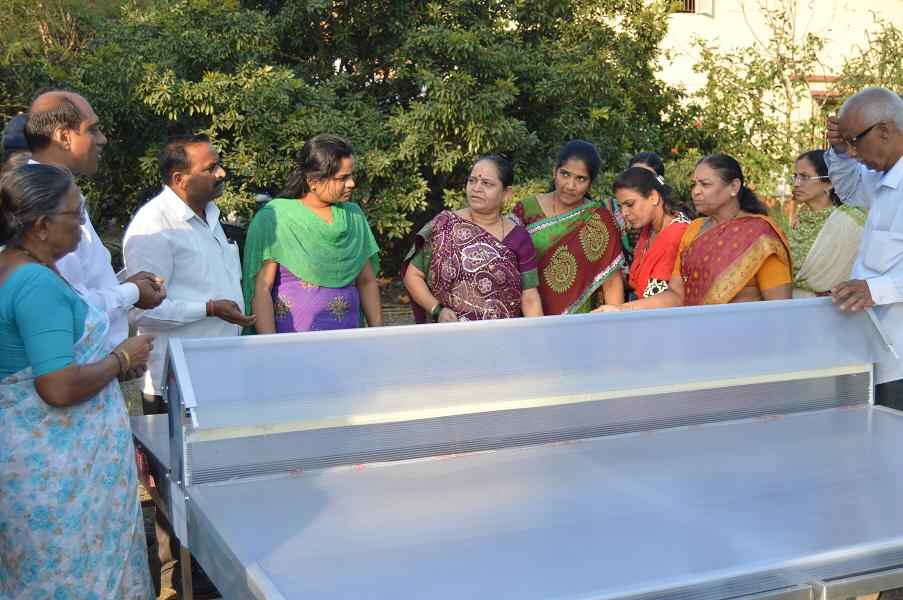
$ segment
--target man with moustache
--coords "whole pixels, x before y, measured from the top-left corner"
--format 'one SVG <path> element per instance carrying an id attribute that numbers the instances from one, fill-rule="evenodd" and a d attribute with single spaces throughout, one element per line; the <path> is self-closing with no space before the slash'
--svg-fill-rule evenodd
<path id="1" fill-rule="evenodd" d="M 857 311 L 873 307 L 888 334 L 897 348 L 903 347 L 903 100 L 895 92 L 882 88 L 867 88 L 852 96 L 845 102 L 836 118 L 829 118 L 827 136 L 831 147 L 825 155 L 834 189 L 845 203 L 869 210 L 857 257 L 853 266 L 851 280 L 837 285 L 832 291 L 835 303 L 843 311 Z M 892 358 L 889 354 L 876 366 L 876 402 L 898 409 L 903 409 L 903 360 Z"/>
<path id="2" fill-rule="evenodd" d="M 168 339 L 172 337 L 214 337 L 239 335 L 242 327 L 253 325 L 256 318 L 244 314 L 238 246 L 227 240 L 219 220 L 220 212 L 213 201 L 222 194 L 226 174 L 220 163 L 220 158 L 206 135 L 173 137 L 166 142 L 158 157 L 163 190 L 140 209 L 127 229 L 124 239 L 124 260 L 128 273 L 152 271 L 167 281 L 167 298 L 155 309 L 133 311 L 133 319 L 140 334 L 155 335 L 155 345 L 149 359 L 143 390 L 145 414 L 162 413 L 168 411 L 162 400 L 162 375 Z M 175 593 L 174 579 L 177 554 L 171 544 L 172 532 L 158 511 L 156 530 L 161 565 L 160 598 L 172 597 Z"/>
<path id="3" fill-rule="evenodd" d="M 84 206 L 84 197 L 82 207 L 86 217 L 82 229 L 82 238 L 76 250 L 57 261 L 56 266 L 65 279 L 90 303 L 107 313 L 110 319 L 110 329 L 106 340 L 111 350 L 128 336 L 128 310 L 133 306 L 148 309 L 158 306 L 165 296 L 163 282 L 151 271 L 135 271 L 125 282 L 120 284 L 111 266 L 111 256 L 96 232 Z M 99 119 L 86 99 L 76 93 L 62 90 L 51 90 L 39 94 L 30 105 L 24 131 L 34 162 L 66 167 L 76 176 L 93 176 L 97 171 L 100 158 L 107 141 L 99 126 Z"/>

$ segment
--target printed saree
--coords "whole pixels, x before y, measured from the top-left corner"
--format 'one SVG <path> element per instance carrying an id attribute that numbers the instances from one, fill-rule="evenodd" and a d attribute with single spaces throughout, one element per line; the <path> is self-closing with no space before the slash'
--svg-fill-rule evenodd
<path id="1" fill-rule="evenodd" d="M 112 380 L 90 399 L 72 407 L 58 408 L 47 404 L 37 393 L 31 366 L 0 380 L 0 580 L 0 597 L 9 599 L 56 598 L 149 600 L 153 599 L 143 521 L 138 495 L 138 481 L 130 425 L 118 380 Z M 82 337 L 74 346 L 76 364 L 92 364 L 107 355 L 106 336 L 110 324 L 106 314 L 89 304 Z"/>
<path id="2" fill-rule="evenodd" d="M 592 311 L 594 294 L 612 274 L 620 275 L 620 270 L 625 261 L 620 240 L 620 232 L 608 210 L 598 202 L 590 201 L 562 214 L 551 217 L 546 216 L 535 196 L 531 196 L 514 206 L 513 215 L 526 225 L 539 259 L 539 287 L 544 313 L 549 315 L 582 313 Z"/>
<path id="3" fill-rule="evenodd" d="M 860 209 L 843 205 L 815 212 L 804 205 L 800 210 L 798 220 L 789 233 L 789 241 L 794 269 L 793 298 L 801 298 L 828 295 L 833 287 L 849 278 L 858 251 L 866 216 Z"/>
<path id="4" fill-rule="evenodd" d="M 688 228 L 683 237 L 675 270 L 683 277 L 685 293 L 684 305 L 722 304 L 731 302 L 742 289 L 754 281 L 763 265 L 773 257 L 786 269 L 786 282 L 790 282 L 790 254 L 788 244 L 782 231 L 767 217 L 756 215 L 746 215 L 731 220 L 700 233 L 706 219 L 696 219 Z M 775 284 L 781 285 L 783 276 Z"/>
<path id="5" fill-rule="evenodd" d="M 529 236 L 522 226 L 511 223 L 512 229 L 501 242 L 481 227 L 449 211 L 442 211 L 415 236 L 415 244 L 402 267 L 402 276 L 411 263 L 426 274 L 427 285 L 432 293 L 442 304 L 455 312 L 461 321 L 522 317 L 522 291 L 537 286 L 536 255 Z M 412 302 L 415 321 L 422 324 L 428 321 L 426 313 L 416 302 Z"/>

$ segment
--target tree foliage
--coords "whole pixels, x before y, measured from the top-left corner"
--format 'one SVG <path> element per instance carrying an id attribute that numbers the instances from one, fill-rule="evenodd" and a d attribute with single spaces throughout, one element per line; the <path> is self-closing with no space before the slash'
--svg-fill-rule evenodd
<path id="1" fill-rule="evenodd" d="M 864 46 L 857 48 L 855 54 L 844 64 L 834 88 L 841 98 L 845 98 L 866 87 L 879 86 L 894 90 L 899 94 L 903 94 L 903 31 L 892 22 L 875 17 L 876 32 L 867 32 L 867 42 Z"/>
<path id="2" fill-rule="evenodd" d="M 723 52 L 700 41 L 701 58 L 694 69 L 706 76 L 706 83 L 694 98 L 700 105 L 699 119 L 695 126 L 711 138 L 701 145 L 735 156 L 743 166 L 748 178 L 766 194 L 774 193 L 778 176 L 784 172 L 800 150 L 808 149 L 819 141 L 814 138 L 815 120 L 800 118 L 801 110 L 811 97 L 808 76 L 818 71 L 818 55 L 826 40 L 814 34 L 797 31 L 796 0 L 783 0 L 772 8 L 760 7 L 769 33 L 768 38 L 751 46 Z"/>
<path id="3" fill-rule="evenodd" d="M 100 225 L 124 224 L 130 214 L 158 185 L 154 156 L 168 134 L 200 130 L 212 136 L 231 177 L 221 204 L 227 213 L 249 216 L 255 191 L 278 192 L 303 141 L 326 130 L 348 136 L 356 147 L 358 191 L 355 197 L 365 208 L 384 246 L 389 248 L 442 206 L 456 204 L 471 160 L 482 153 L 505 152 L 515 159 L 519 190 L 535 190 L 547 182 L 556 149 L 567 139 L 580 136 L 598 144 L 606 170 L 619 170 L 632 152 L 651 149 L 661 152 L 676 145 L 688 117 L 678 94 L 655 77 L 658 46 L 665 32 L 667 3 L 641 3 L 623 0 L 151 0 L 131 3 L 9 0 L 13 4 L 0 18 L 0 26 L 7 34 L 0 60 L 0 113 L 7 117 L 26 107 L 33 92 L 48 84 L 81 91 L 94 105 L 110 142 L 100 174 L 84 184 Z"/>

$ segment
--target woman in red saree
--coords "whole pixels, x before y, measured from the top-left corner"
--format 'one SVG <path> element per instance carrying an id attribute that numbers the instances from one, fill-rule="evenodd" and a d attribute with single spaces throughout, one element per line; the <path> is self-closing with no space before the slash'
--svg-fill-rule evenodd
<path id="1" fill-rule="evenodd" d="M 635 246 L 628 282 L 637 298 L 646 298 L 663 292 L 668 289 L 680 241 L 691 221 L 674 206 L 671 190 L 664 182 L 663 178 L 645 167 L 631 167 L 619 174 L 613 184 L 613 191 L 622 210 L 626 221 L 633 230 L 639 231 L 639 237 Z"/>
<path id="2" fill-rule="evenodd" d="M 512 194 L 513 167 L 507 159 L 494 155 L 480 158 L 474 165 L 467 180 L 466 191 L 469 207 L 458 211 L 443 211 L 417 233 L 414 246 L 402 267 L 403 280 L 412 300 L 415 321 L 419 323 L 466 321 L 542 315 L 543 311 L 537 289 L 536 254 L 528 233 L 522 226 L 501 215 L 501 206 Z"/>
<path id="3" fill-rule="evenodd" d="M 637 300 L 621 306 L 605 307 L 603 311 L 610 311 L 765 300 L 786 299 L 791 297 L 791 269 L 789 245 L 781 229 L 767 217 L 767 209 L 745 183 L 740 165 L 734 158 L 724 154 L 705 157 L 698 163 L 693 177 L 692 198 L 699 213 L 706 216 L 693 220 L 682 237 L 668 290 L 654 296 Z"/>
<path id="4" fill-rule="evenodd" d="M 554 184 L 551 192 L 525 198 L 513 208 L 513 215 L 526 226 L 539 258 L 539 290 L 545 314 L 556 315 L 588 312 L 598 304 L 620 304 L 625 300 L 621 267 L 624 262 L 619 230 L 609 211 L 600 203 L 589 198 L 588 193 L 601 163 L 594 145 L 581 140 L 572 140 L 561 149 L 553 174 Z"/>

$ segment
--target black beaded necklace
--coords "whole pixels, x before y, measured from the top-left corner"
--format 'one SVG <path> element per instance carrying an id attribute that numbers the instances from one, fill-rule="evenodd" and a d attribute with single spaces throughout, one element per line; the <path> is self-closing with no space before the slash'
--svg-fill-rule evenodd
<path id="1" fill-rule="evenodd" d="M 9 247 L 13 248 L 35 262 L 48 268 L 61 278 L 65 283 L 71 287 L 71 284 L 63 277 L 54 264 L 50 264 L 44 261 L 27 248 L 19 244 L 9 244 Z"/>

